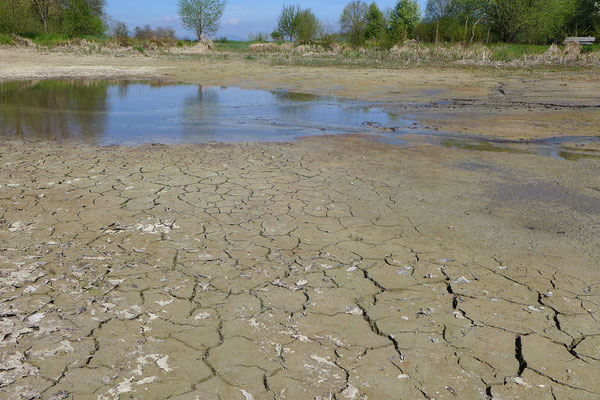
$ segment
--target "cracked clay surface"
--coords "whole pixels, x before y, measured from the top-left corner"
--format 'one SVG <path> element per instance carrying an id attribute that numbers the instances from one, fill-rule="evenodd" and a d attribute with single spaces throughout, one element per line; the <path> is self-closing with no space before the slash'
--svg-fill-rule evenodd
<path id="1" fill-rule="evenodd" d="M 599 260 L 598 161 L 593 159 L 573 163 L 523 154 L 469 153 L 469 165 L 462 150 L 422 146 L 398 148 L 354 137 L 320 138 L 287 144 L 154 146 L 98 148 L 65 144 L 0 144 L 0 398 L 5 399 L 354 399 L 600 399 L 600 287 Z M 548 193 L 578 193 L 576 205 L 550 198 Z M 534 181 L 544 195 L 511 196 Z"/>

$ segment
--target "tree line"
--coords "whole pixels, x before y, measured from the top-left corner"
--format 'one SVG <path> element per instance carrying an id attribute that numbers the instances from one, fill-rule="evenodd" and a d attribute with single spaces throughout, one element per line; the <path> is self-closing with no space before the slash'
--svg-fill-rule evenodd
<path id="1" fill-rule="evenodd" d="M 0 5 L 0 33 L 28 34 L 49 33 L 61 33 L 73 35 L 98 35 L 105 32 L 106 27 L 103 21 L 105 4 L 105 0 L 1 0 Z"/>
<path id="2" fill-rule="evenodd" d="M 339 27 L 326 27 L 310 9 L 295 5 L 284 5 L 276 22 L 277 28 L 270 34 L 274 40 L 307 43 L 318 41 L 329 42 L 343 40 L 357 46 L 363 45 L 367 42 L 385 46 L 391 46 L 409 39 L 434 42 L 497 42 L 543 44 L 562 41 L 565 36 L 600 35 L 600 0 L 428 0 L 423 15 L 416 0 L 398 0 L 392 9 L 381 10 L 375 1 L 369 4 L 362 0 L 352 0 L 343 10 L 339 20 Z M 125 23 L 111 21 L 105 13 L 105 0 L 0 0 L 0 33 L 32 34 L 41 33 L 61 33 L 73 35 L 99 35 L 108 32 L 112 36 L 125 39 L 130 35 Z M 216 34 L 226 4 L 225 0 L 177 0 L 178 11 L 184 26 L 202 39 Z M 155 37 L 174 39 L 174 31 L 170 29 L 154 30 L 148 26 L 134 29 L 134 36 L 142 38 Z"/>
<path id="3" fill-rule="evenodd" d="M 596 0 L 428 0 L 423 17 L 417 0 L 398 0 L 394 7 L 382 11 L 375 1 L 369 4 L 361 0 L 353 0 L 345 6 L 339 19 L 340 33 L 343 39 L 356 46 L 363 45 L 367 42 L 390 46 L 408 39 L 433 42 L 494 42 L 543 44 L 562 41 L 567 35 L 600 35 L 600 1 Z M 273 39 L 294 41 L 303 43 L 327 39 L 330 34 L 310 9 L 303 9 L 300 5 L 288 6 L 283 7 L 277 22 L 277 27 L 272 34 Z"/>

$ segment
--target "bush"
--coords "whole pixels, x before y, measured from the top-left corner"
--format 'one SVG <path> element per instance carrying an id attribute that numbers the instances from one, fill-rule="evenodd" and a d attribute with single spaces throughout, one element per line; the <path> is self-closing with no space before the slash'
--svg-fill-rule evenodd
<path id="1" fill-rule="evenodd" d="M 337 42 L 338 42 L 340 38 L 339 38 L 338 34 L 329 32 L 327 33 L 322 33 L 320 36 L 318 41 L 321 46 L 326 49 L 332 49 Z"/>
<path id="2" fill-rule="evenodd" d="M 249 40 L 252 42 L 268 42 L 269 40 L 269 34 L 263 32 L 259 32 L 257 33 L 252 33 L 248 35 Z"/>
<path id="3" fill-rule="evenodd" d="M 283 41 L 284 39 L 280 32 L 277 30 L 276 30 L 271 33 L 271 37 L 274 41 L 279 42 Z"/>
<path id="4" fill-rule="evenodd" d="M 124 22 L 116 21 L 111 28 L 111 36 L 115 38 L 122 46 L 129 46 L 129 31 L 127 26 Z"/>
<path id="5" fill-rule="evenodd" d="M 139 40 L 143 41 L 147 41 L 159 45 L 175 45 L 177 42 L 174 29 L 170 27 L 166 28 L 158 27 L 160 28 L 153 29 L 148 25 L 142 27 L 136 27 L 134 30 L 134 37 Z"/>

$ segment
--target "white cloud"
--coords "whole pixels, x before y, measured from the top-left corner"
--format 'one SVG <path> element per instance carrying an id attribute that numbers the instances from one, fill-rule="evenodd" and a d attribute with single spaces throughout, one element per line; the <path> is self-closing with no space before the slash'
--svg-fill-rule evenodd
<path id="1" fill-rule="evenodd" d="M 238 18 L 232 18 L 228 20 L 224 23 L 224 25 L 229 26 L 235 26 L 240 24 L 241 22 L 242 21 Z"/>

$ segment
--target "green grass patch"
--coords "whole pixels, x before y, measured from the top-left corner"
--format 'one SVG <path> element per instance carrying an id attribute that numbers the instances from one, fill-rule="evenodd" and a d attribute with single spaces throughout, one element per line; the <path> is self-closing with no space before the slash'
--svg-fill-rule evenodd
<path id="1" fill-rule="evenodd" d="M 26 33 L 21 35 L 22 36 L 29 39 L 35 43 L 35 45 L 52 47 L 67 44 L 71 39 L 71 35 L 61 34 L 55 34 L 51 33 L 45 34 L 30 34 Z"/>
<path id="2" fill-rule="evenodd" d="M 538 45 L 516 44 L 492 44 L 487 46 L 492 53 L 492 58 L 497 61 L 509 62 L 517 59 L 521 59 L 525 56 L 530 56 L 539 55 L 545 53 L 550 46 L 548 45 Z"/>
<path id="3" fill-rule="evenodd" d="M 600 51 L 600 43 L 593 43 L 595 44 L 582 46 L 582 53 L 586 54 L 589 53 Z"/>
<path id="4" fill-rule="evenodd" d="M 244 41 L 224 41 L 222 40 L 215 43 L 215 50 L 219 51 L 230 52 L 239 52 L 248 51 L 251 45 L 256 42 Z"/>
<path id="5" fill-rule="evenodd" d="M 0 45 L 13 45 L 14 43 L 10 35 L 0 33 Z"/>
<path id="6" fill-rule="evenodd" d="M 53 47 L 57 46 L 66 45 L 77 39 L 83 40 L 84 39 L 89 42 L 94 44 L 101 45 L 105 44 L 110 39 L 108 36 L 100 35 L 93 36 L 89 35 L 85 35 L 80 37 L 74 37 L 74 35 L 50 33 L 25 33 L 20 35 L 29 39 L 39 46 Z"/>

